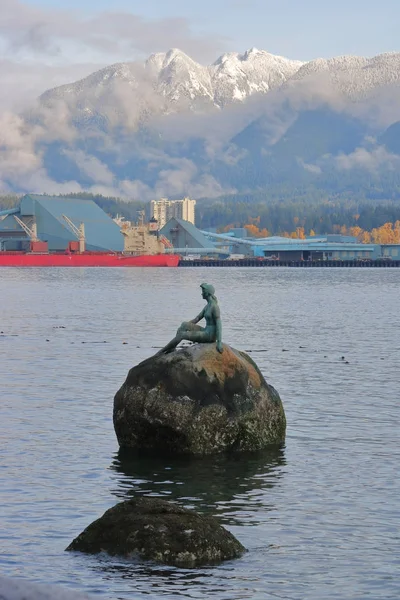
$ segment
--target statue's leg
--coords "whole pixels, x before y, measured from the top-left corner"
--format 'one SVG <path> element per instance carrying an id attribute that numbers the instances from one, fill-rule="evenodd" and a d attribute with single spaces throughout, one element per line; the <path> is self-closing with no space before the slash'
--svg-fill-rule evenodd
<path id="1" fill-rule="evenodd" d="M 215 336 L 214 336 L 209 332 L 204 329 L 200 330 L 202 331 L 196 331 L 186 332 L 183 339 L 194 342 L 201 343 L 210 343 L 214 341 L 215 341 Z"/>
<path id="2" fill-rule="evenodd" d="M 163 348 L 156 354 L 161 354 L 168 353 L 175 349 L 179 343 L 183 340 L 196 341 L 187 336 L 198 334 L 199 335 L 204 334 L 204 328 L 196 324 L 189 322 L 183 322 L 179 328 L 178 328 L 176 336 Z"/>
<path id="3" fill-rule="evenodd" d="M 181 335 L 177 335 L 164 347 L 159 351 L 155 354 L 163 354 L 168 353 L 175 349 L 182 339 Z"/>
<path id="4" fill-rule="evenodd" d="M 191 331 L 202 331 L 205 329 L 204 328 L 194 323 L 190 322 L 183 322 L 179 327 L 176 335 L 184 334 Z"/>

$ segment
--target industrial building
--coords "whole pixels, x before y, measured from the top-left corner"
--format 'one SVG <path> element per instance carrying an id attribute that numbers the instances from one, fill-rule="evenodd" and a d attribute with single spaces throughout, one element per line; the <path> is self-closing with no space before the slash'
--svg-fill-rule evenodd
<path id="1" fill-rule="evenodd" d="M 93 201 L 85 199 L 29 194 L 21 199 L 19 207 L 0 212 L 0 250 L 28 250 L 30 242 L 42 243 L 47 242 L 49 252 L 64 251 L 70 247 L 70 243 L 84 243 L 86 250 L 93 251 L 122 251 L 124 247 L 124 241 L 119 226 Z"/>
<path id="2" fill-rule="evenodd" d="M 170 200 L 163 198 L 159 200 L 152 200 L 150 204 L 150 216 L 157 221 L 160 229 L 162 229 L 171 218 L 177 218 L 195 224 L 195 209 L 196 201 L 185 197 L 183 200 Z"/>
<path id="3" fill-rule="evenodd" d="M 172 252 L 184 255 L 227 255 L 229 254 L 229 249 L 226 243 L 222 249 L 220 243 L 217 247 L 214 241 L 210 240 L 198 229 L 190 222 L 174 217 L 160 230 L 160 236 L 164 237 L 171 243 L 172 249 L 166 249 L 166 252 Z"/>
<path id="4" fill-rule="evenodd" d="M 374 260 L 382 258 L 396 260 L 400 260 L 400 245 L 394 244 L 362 244 L 355 237 L 339 235 L 333 235 L 316 236 L 303 239 L 295 239 L 280 237 L 256 238 L 248 237 L 246 229 L 241 228 L 233 229 L 223 234 L 219 234 L 214 231 L 201 231 L 191 224 L 180 219 L 171 219 L 161 231 L 171 243 L 174 251 L 184 256 L 219 257 L 225 256 L 232 258 L 256 257 L 279 261 L 339 261 Z"/>
<path id="5" fill-rule="evenodd" d="M 395 260 L 400 260 L 400 245 L 398 244 L 382 244 L 381 247 L 381 254 L 382 258 L 390 259 Z"/>
<path id="6" fill-rule="evenodd" d="M 256 257 L 268 258 L 272 260 L 301 261 L 348 260 L 376 259 L 382 255 L 381 245 L 377 244 L 363 244 L 358 242 L 356 238 L 348 236 L 334 235 L 311 237 L 304 239 L 293 239 L 280 237 L 256 238 L 248 238 L 238 239 L 236 235 L 224 234 L 216 234 L 208 232 L 203 232 L 205 236 L 225 244 L 230 242 L 231 250 L 237 252 L 239 248 L 250 247 L 252 255 Z"/>

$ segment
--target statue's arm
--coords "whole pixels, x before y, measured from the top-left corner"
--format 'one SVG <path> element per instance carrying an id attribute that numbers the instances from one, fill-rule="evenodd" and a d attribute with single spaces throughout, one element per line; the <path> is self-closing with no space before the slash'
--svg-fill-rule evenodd
<path id="1" fill-rule="evenodd" d="M 205 307 L 201 312 L 201 313 L 189 322 L 196 324 L 197 323 L 204 318 Z"/>
<path id="2" fill-rule="evenodd" d="M 216 347 L 218 351 L 218 352 L 222 353 L 223 349 L 222 342 L 222 324 L 220 316 L 220 310 L 218 306 L 218 305 L 214 307 L 214 315 L 216 330 Z"/>

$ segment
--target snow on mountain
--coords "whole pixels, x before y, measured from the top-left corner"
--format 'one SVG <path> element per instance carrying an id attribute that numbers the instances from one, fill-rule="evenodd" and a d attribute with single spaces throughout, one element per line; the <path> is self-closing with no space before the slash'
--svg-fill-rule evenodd
<path id="1" fill-rule="evenodd" d="M 274 55 L 254 48 L 242 54 L 226 53 L 210 66 L 201 65 L 178 49 L 172 49 L 166 53 L 153 54 L 143 63 L 119 63 L 104 68 L 79 81 L 47 91 L 40 98 L 41 105 L 49 108 L 59 103 L 67 105 L 74 122 L 106 128 L 113 126 L 134 129 L 154 116 L 185 112 L 203 113 L 213 109 L 222 109 L 234 103 L 241 104 L 254 94 L 267 94 L 272 90 L 290 88 L 296 93 L 297 85 L 302 84 L 302 94 L 320 89 L 329 97 L 335 88 L 351 100 L 361 99 L 372 92 L 400 82 L 400 53 L 383 54 L 372 58 L 346 56 L 329 59 L 318 59 L 305 63 Z"/>
<path id="2" fill-rule="evenodd" d="M 370 92 L 378 88 L 400 82 L 400 53 L 393 52 L 379 55 L 372 58 L 353 56 L 343 56 L 330 59 L 317 59 L 306 63 L 297 70 L 289 79 L 289 84 L 310 78 L 316 78 L 321 75 L 327 77 L 330 82 L 346 96 L 354 100 L 362 99 Z"/>
<path id="3" fill-rule="evenodd" d="M 252 48 L 243 54 L 235 53 L 227 53 L 219 58 L 210 69 L 214 91 L 214 101 L 219 107 L 235 101 L 242 101 L 255 93 L 265 93 L 280 86 L 304 65 L 302 61 L 291 60 Z"/>
<path id="4" fill-rule="evenodd" d="M 172 104 L 180 103 L 180 106 L 191 107 L 200 100 L 206 101 L 206 103 L 212 105 L 214 96 L 210 74 L 207 68 L 194 61 L 184 53 L 175 48 L 166 53 L 159 53 L 151 56 L 145 63 L 145 68 L 148 74 L 155 79 L 156 88 L 158 93 L 169 100 Z"/>
<path id="5" fill-rule="evenodd" d="M 173 49 L 166 53 L 159 53 L 151 55 L 144 64 L 134 63 L 119 63 L 104 68 L 77 82 L 55 88 L 44 93 L 40 99 L 41 104 L 48 107 L 60 100 L 68 104 L 75 113 L 75 118 L 89 120 L 101 115 L 112 121 L 118 115 L 125 117 L 129 108 L 134 114 L 132 124 L 143 118 L 147 114 L 163 114 L 185 110 L 200 111 L 214 107 L 220 108 L 235 102 L 242 102 L 255 93 L 266 93 L 282 84 L 302 66 L 303 62 L 290 60 L 254 49 L 250 50 L 244 54 L 233 53 L 222 55 L 212 66 L 204 66 L 196 62 L 179 49 Z"/>

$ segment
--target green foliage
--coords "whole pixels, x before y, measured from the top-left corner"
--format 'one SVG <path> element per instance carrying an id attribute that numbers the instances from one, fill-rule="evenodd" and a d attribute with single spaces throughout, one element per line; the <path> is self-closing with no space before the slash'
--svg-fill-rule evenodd
<path id="1" fill-rule="evenodd" d="M 21 196 L 19 196 L 15 194 L 6 194 L 4 195 L 0 195 L 0 211 L 2 210 L 6 210 L 8 209 L 17 207 L 19 203 L 20 199 Z"/>
<path id="2" fill-rule="evenodd" d="M 251 193 L 226 196 L 215 199 L 204 199 L 198 202 L 196 209 L 196 225 L 202 229 L 223 227 L 229 225 L 241 227 L 252 222 L 254 218 L 259 217 L 257 224 L 260 229 L 266 228 L 273 235 L 292 231 L 298 227 L 303 227 L 307 233 L 312 229 L 318 234 L 335 233 L 338 226 L 352 227 L 357 225 L 368 231 L 387 222 L 394 222 L 400 219 L 400 189 L 394 194 L 385 194 L 385 190 L 372 186 L 368 189 L 331 194 L 314 186 L 297 187 L 293 190 L 292 186 L 273 186 L 268 190 Z"/>
<path id="3" fill-rule="evenodd" d="M 202 229 L 224 227 L 228 225 L 242 227 L 258 217 L 257 226 L 261 229 L 266 228 L 272 236 L 293 231 L 298 227 L 304 227 L 306 234 L 312 229 L 317 234 L 336 233 L 340 226 L 352 227 L 358 226 L 365 230 L 370 231 L 388 222 L 393 223 L 400 219 L 400 187 L 393 193 L 387 195 L 384 187 L 366 184 L 363 189 L 332 194 L 313 186 L 299 186 L 294 188 L 286 183 L 263 190 L 220 197 L 215 199 L 202 199 L 198 201 L 196 209 L 196 226 Z M 117 197 L 108 197 L 86 193 L 72 193 L 65 196 L 92 200 L 112 217 L 119 215 L 130 221 L 137 221 L 138 211 L 143 210 L 149 218 L 149 203 L 136 201 L 126 201 Z M 18 205 L 20 197 L 10 194 L 0 196 L 0 210 L 12 208 Z"/>

